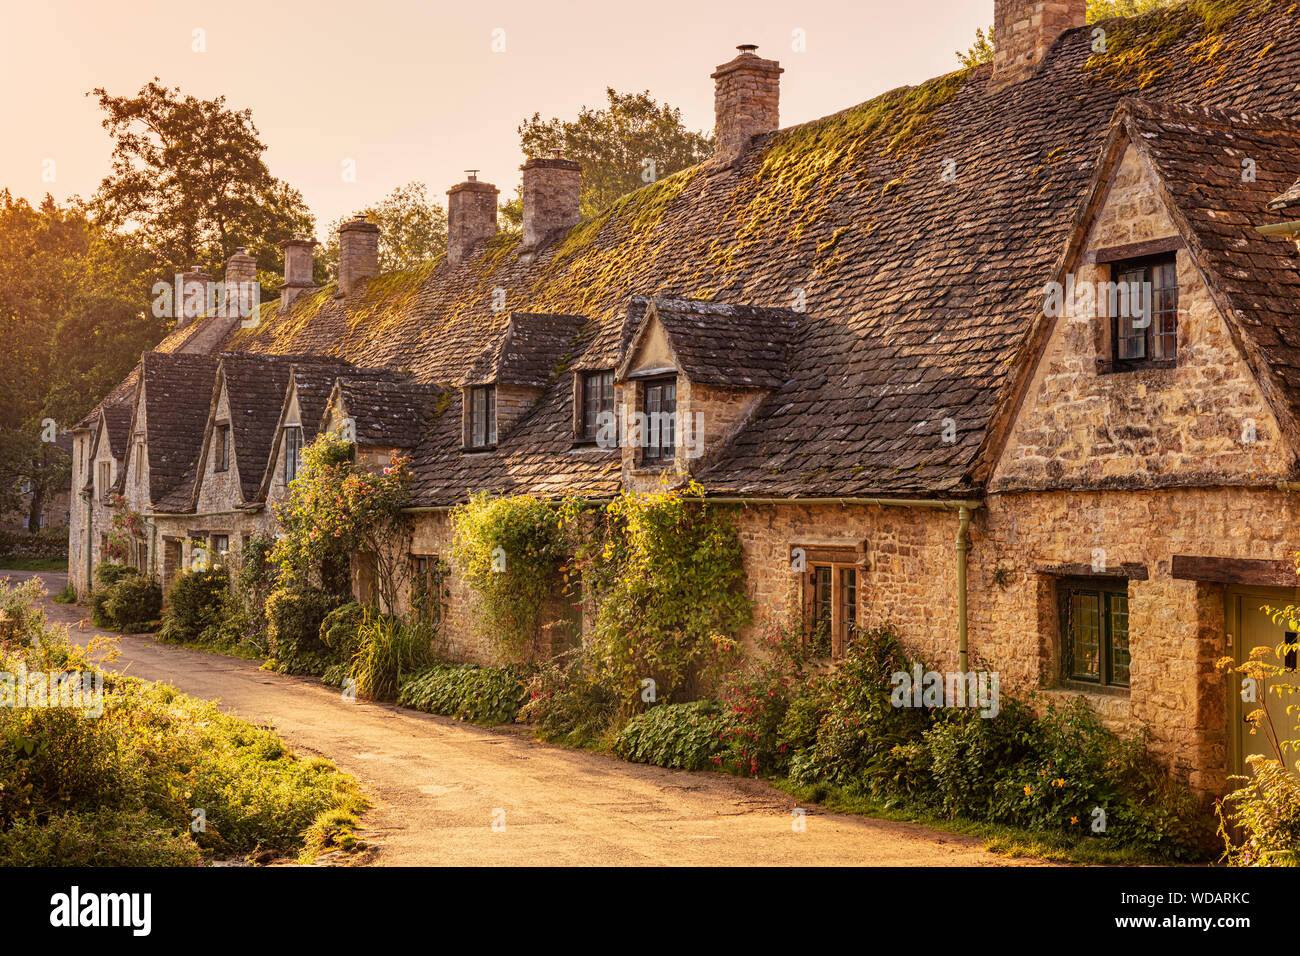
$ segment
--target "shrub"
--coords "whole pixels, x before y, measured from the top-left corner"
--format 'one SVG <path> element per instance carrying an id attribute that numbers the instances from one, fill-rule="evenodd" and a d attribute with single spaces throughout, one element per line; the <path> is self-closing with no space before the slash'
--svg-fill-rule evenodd
<path id="1" fill-rule="evenodd" d="M 280 672 L 319 675 L 336 659 L 320 638 L 321 623 L 334 606 L 334 600 L 324 591 L 308 587 L 290 589 L 281 588 L 271 593 L 266 602 L 267 640 L 271 666 Z"/>
<path id="2" fill-rule="evenodd" d="M 752 605 L 747 592 L 741 543 L 727 512 L 708 502 L 697 484 L 687 491 L 621 495 L 605 508 L 602 531 L 598 515 L 575 519 L 569 524 L 582 530 L 574 541 L 575 557 L 598 607 L 591 640 L 598 678 L 616 692 L 625 715 L 641 709 L 642 680 L 654 679 L 658 701 L 703 696 L 734 661 L 739 648 L 737 636 L 752 620 Z"/>
<path id="3" fill-rule="evenodd" d="M 614 747 L 616 753 L 628 760 L 676 769 L 697 770 L 721 764 L 728 748 L 723 736 L 728 722 L 716 702 L 698 701 L 689 703 L 657 705 L 633 717 L 618 735 Z"/>
<path id="4" fill-rule="evenodd" d="M 398 698 L 402 679 L 428 664 L 432 656 L 432 631 L 425 625 L 404 623 L 389 616 L 366 613 L 358 633 L 359 646 L 352 659 L 350 675 L 356 682 L 357 694 L 365 699 L 392 701 Z"/>
<path id="5" fill-rule="evenodd" d="M 167 597 L 168 604 L 159 635 L 162 640 L 178 643 L 202 643 L 206 634 L 211 638 L 210 630 L 220 625 L 230 600 L 228 572 L 223 566 L 215 565 L 203 570 L 183 570 L 178 573 L 168 588 Z"/>
<path id="6" fill-rule="evenodd" d="M 71 604 L 76 602 L 77 598 L 77 592 L 70 580 L 59 593 L 53 597 L 54 602 L 62 604 Z"/>
<path id="7" fill-rule="evenodd" d="M 35 815 L 20 817 L 0 833 L 0 867 L 60 866 L 196 866 L 202 863 L 201 848 L 168 820 L 145 809 L 133 810 L 98 809 L 86 812 L 56 813 L 43 820 Z"/>
<path id="8" fill-rule="evenodd" d="M 350 660 L 362 646 L 359 632 L 366 615 L 366 608 L 359 603 L 350 602 L 333 609 L 324 619 L 320 628 L 320 640 L 338 657 L 344 660 Z"/>
<path id="9" fill-rule="evenodd" d="M 29 646 L 33 639 L 33 635 L 44 633 L 47 625 L 45 613 L 40 604 L 40 598 L 45 592 L 41 579 L 32 577 L 10 587 L 8 578 L 0 578 L 0 618 L 4 619 L 0 626 L 0 648 L 6 645 Z"/>
<path id="10" fill-rule="evenodd" d="M 524 699 L 524 690 L 518 674 L 511 668 L 496 668 L 467 665 L 433 665 L 403 680 L 398 703 L 426 712 L 447 716 L 479 724 L 499 724 L 513 722 Z"/>
<path id="11" fill-rule="evenodd" d="M 162 592 L 160 586 L 153 579 L 140 574 L 124 576 L 108 589 L 102 605 L 102 615 L 110 628 L 127 633 L 136 633 L 150 630 L 157 626 L 162 607 Z"/>
<path id="12" fill-rule="evenodd" d="M 132 566 L 109 561 L 103 561 L 95 567 L 93 578 L 93 586 L 89 601 L 92 622 L 95 626 L 110 628 L 114 627 L 114 623 L 108 617 L 105 610 L 105 605 L 112 593 L 113 588 L 123 579 L 140 574 L 139 570 Z"/>
<path id="13" fill-rule="evenodd" d="M 828 782 L 843 785 L 866 785 L 868 773 L 879 766 L 894 746 L 919 738 L 935 717 L 930 707 L 894 707 L 891 700 L 893 674 L 910 671 L 914 666 L 891 631 L 883 628 L 859 633 L 832 675 L 827 679 L 824 690 L 828 700 L 811 751 L 792 768 L 792 776 L 800 783 Z"/>
<path id="14" fill-rule="evenodd" d="M 1018 701 L 1000 694 L 1000 708 L 996 717 L 984 718 L 977 711 L 962 710 L 939 722 L 925 734 L 925 749 L 930 757 L 932 789 L 926 798 L 947 815 L 997 820 L 1001 815 L 996 804 L 999 790 L 1010 769 L 1038 755 L 1038 723 L 1033 711 Z"/>
<path id="15" fill-rule="evenodd" d="M 785 772 L 788 768 L 791 752 L 787 742 L 781 738 L 780 729 L 786 718 L 792 698 L 801 685 L 809 654 L 801 634 L 769 625 L 756 637 L 762 653 L 746 667 L 736 672 L 725 682 L 722 693 L 727 718 L 725 736 L 731 747 L 736 765 L 741 772 L 754 775 Z"/>
<path id="16" fill-rule="evenodd" d="M 577 746 L 585 746 L 600 739 L 610 731 L 618 711 L 619 699 L 612 690 L 594 678 L 587 662 L 581 660 L 566 666 L 559 662 L 549 662 L 533 672 L 524 685 L 524 703 L 515 719 L 519 722 L 536 724 L 539 734 L 545 739 L 565 742 Z"/>
<path id="17" fill-rule="evenodd" d="M 1279 761 L 1253 755 L 1246 758 L 1252 774 L 1251 778 L 1233 778 L 1244 781 L 1244 785 L 1225 796 L 1216 809 L 1219 817 L 1219 834 L 1225 845 L 1224 861 L 1234 866 L 1300 866 L 1300 781 Z"/>

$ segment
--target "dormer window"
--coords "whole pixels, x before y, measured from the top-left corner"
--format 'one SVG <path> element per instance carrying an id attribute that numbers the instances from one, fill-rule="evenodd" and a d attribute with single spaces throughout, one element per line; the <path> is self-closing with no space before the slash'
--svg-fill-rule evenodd
<path id="1" fill-rule="evenodd" d="M 213 441 L 213 472 L 224 472 L 229 469 L 230 453 L 230 446 L 229 435 L 230 427 L 228 423 L 224 423 L 215 425 Z"/>
<path id="2" fill-rule="evenodd" d="M 657 462 L 671 460 L 675 457 L 676 443 L 675 427 L 676 407 L 676 378 L 649 379 L 642 384 L 642 408 L 645 418 L 645 433 L 642 438 L 642 458 L 648 462 Z"/>
<path id="3" fill-rule="evenodd" d="M 1114 290 L 1110 296 L 1109 309 L 1111 325 L 1113 368 L 1118 371 L 1147 367 L 1172 367 L 1176 360 L 1178 299 L 1176 254 L 1169 254 L 1141 259 L 1114 262 L 1111 266 L 1111 279 Z"/>
<path id="4" fill-rule="evenodd" d="M 581 403 L 582 413 L 579 437 L 582 441 L 595 442 L 602 425 L 614 411 L 614 374 L 612 370 L 587 373 L 581 377 Z"/>
<path id="5" fill-rule="evenodd" d="M 493 447 L 497 443 L 496 395 L 494 386 L 479 386 L 469 389 L 468 448 L 481 449 Z"/>

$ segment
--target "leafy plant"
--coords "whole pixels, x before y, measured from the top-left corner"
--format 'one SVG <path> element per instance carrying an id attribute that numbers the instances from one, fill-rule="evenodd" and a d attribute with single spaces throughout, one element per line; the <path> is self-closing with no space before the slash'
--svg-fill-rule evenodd
<path id="1" fill-rule="evenodd" d="M 433 635 L 429 627 L 415 623 L 406 623 L 392 617 L 373 613 L 366 610 L 357 633 L 358 647 L 352 658 L 350 675 L 356 682 L 357 696 L 373 700 L 392 701 L 397 699 L 404 678 L 426 666 L 432 657 Z"/>
<path id="2" fill-rule="evenodd" d="M 564 583 L 563 570 L 567 561 L 567 542 L 563 533 L 561 513 L 554 504 L 531 496 L 502 497 L 479 493 L 453 512 L 454 545 L 452 550 L 463 579 L 477 595 L 477 628 L 489 639 L 503 660 L 518 663 L 537 655 L 547 603 L 558 599 Z"/>
<path id="3" fill-rule="evenodd" d="M 499 724 L 513 722 L 526 695 L 518 674 L 513 668 L 495 668 L 466 665 L 446 665 L 438 664 L 419 671 L 402 681 L 398 703 L 425 712 L 447 716 L 480 724 Z"/>
<path id="4" fill-rule="evenodd" d="M 321 626 L 327 614 L 335 607 L 336 599 L 321 589 L 304 586 L 292 588 L 281 588 L 271 593 L 266 602 L 268 658 L 268 666 L 281 672 L 320 675 L 336 658 L 320 638 Z"/>
<path id="5" fill-rule="evenodd" d="M 624 727 L 615 741 L 614 751 L 626 759 L 674 769 L 697 770 L 720 765 L 728 751 L 725 735 L 727 721 L 716 701 L 699 701 L 690 703 L 657 705 L 633 717 Z"/>
<path id="6" fill-rule="evenodd" d="M 159 635 L 165 641 L 184 644 L 201 643 L 210 630 L 220 625 L 230 605 L 229 574 L 223 565 L 214 565 L 203 570 L 183 570 L 177 573 L 168 588 L 167 605 Z"/>

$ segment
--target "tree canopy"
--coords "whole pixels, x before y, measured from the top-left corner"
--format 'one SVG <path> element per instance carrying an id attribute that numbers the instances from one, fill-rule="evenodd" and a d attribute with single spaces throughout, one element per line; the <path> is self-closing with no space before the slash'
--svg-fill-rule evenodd
<path id="1" fill-rule="evenodd" d="M 49 419 L 56 433 L 67 429 L 133 368 L 142 351 L 151 347 L 165 334 L 169 320 L 155 318 L 148 308 L 150 255 L 133 238 L 119 236 L 95 224 L 76 206 L 60 206 L 49 196 L 36 208 L 0 189 L 0 352 L 6 359 L 0 366 L 0 509 L 7 510 L 18 504 L 18 488 L 30 481 L 32 515 L 67 479 L 63 456 L 51 454 Z"/>
<path id="2" fill-rule="evenodd" d="M 233 110 L 222 96 L 206 101 L 161 84 L 156 77 L 133 96 L 112 96 L 103 87 L 91 91 L 106 114 L 102 124 L 114 141 L 111 173 L 104 178 L 89 207 L 96 220 L 106 228 L 133 231 L 155 258 L 161 274 L 168 275 L 199 265 L 220 277 L 226 260 L 239 247 L 246 247 L 256 257 L 262 286 L 272 296 L 282 282 L 282 253 L 280 243 L 298 233 L 310 233 L 315 223 L 298 190 L 272 176 L 262 156 L 265 150 L 249 109 Z"/>
<path id="3" fill-rule="evenodd" d="M 707 159 L 713 150 L 711 136 L 685 128 L 678 108 L 659 103 L 647 92 L 625 94 L 606 88 L 606 104 L 602 108 L 582 107 L 576 120 L 544 119 L 537 112 L 518 127 L 521 149 L 526 157 L 544 157 L 553 149 L 561 149 L 566 157 L 582 164 L 580 212 L 584 218 L 595 215 L 624 194 Z M 523 220 L 519 196 L 502 206 L 503 217 L 517 225 Z"/>
<path id="4" fill-rule="evenodd" d="M 427 198 L 427 188 L 423 182 L 413 181 L 395 189 L 386 198 L 361 210 L 379 229 L 379 266 L 381 271 L 405 270 L 445 254 L 447 242 L 447 217 L 445 208 Z M 331 274 L 337 276 L 339 254 L 338 229 L 349 217 L 334 220 L 328 228 L 328 238 L 322 246 L 321 255 Z"/>

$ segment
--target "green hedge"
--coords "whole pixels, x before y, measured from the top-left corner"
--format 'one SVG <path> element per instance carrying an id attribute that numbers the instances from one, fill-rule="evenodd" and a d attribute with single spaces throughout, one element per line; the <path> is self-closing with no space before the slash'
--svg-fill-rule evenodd
<path id="1" fill-rule="evenodd" d="M 152 630 L 157 626 L 162 611 L 162 592 L 157 583 L 134 567 L 103 561 L 95 570 L 95 586 L 90 598 L 91 619 L 95 625 L 127 633 L 136 633 Z"/>
<path id="2" fill-rule="evenodd" d="M 203 570 L 185 570 L 178 573 L 169 586 L 167 596 L 167 609 L 159 635 L 165 640 L 178 643 L 202 643 L 209 639 L 222 622 L 229 605 L 229 578 L 225 567 L 216 566 Z"/>

